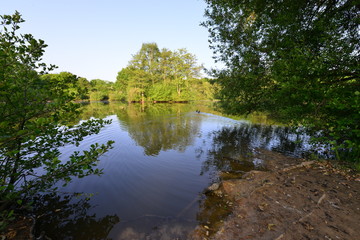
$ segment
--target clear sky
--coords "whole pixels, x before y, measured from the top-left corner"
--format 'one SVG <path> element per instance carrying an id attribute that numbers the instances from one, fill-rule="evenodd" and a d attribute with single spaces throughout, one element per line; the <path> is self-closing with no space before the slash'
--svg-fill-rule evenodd
<path id="1" fill-rule="evenodd" d="M 208 31 L 203 27 L 199 26 L 200 22 L 204 20 L 205 3 L 201 0 L 57 0 L 0 0 L 0 15 L 7 14 L 13 14 L 16 10 L 21 13 L 26 22 L 21 25 L 21 32 L 30 33 L 37 39 L 43 39 L 49 46 L 45 49 L 44 62 L 57 65 L 59 68 L 54 72 L 67 71 L 90 80 L 98 78 L 104 80 L 115 81 L 118 72 L 127 65 L 133 54 L 140 50 L 142 43 L 151 42 L 156 42 L 160 48 L 166 48 L 173 50 L 184 48 L 197 56 L 198 62 L 208 68 L 216 66 L 212 57 L 212 52 L 208 46 Z"/>

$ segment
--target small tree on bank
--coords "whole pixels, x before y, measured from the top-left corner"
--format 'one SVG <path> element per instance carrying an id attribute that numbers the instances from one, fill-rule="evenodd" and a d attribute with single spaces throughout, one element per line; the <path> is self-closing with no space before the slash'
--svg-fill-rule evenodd
<path id="1" fill-rule="evenodd" d="M 77 96 L 74 90 L 79 86 L 77 77 L 71 74 L 60 78 L 41 77 L 54 68 L 53 64 L 49 67 L 41 61 L 46 45 L 43 40 L 37 40 L 30 34 L 17 34 L 20 23 L 24 22 L 19 13 L 1 16 L 2 29 L 0 33 L 0 177 L 0 211 L 3 218 L 15 201 L 21 204 L 21 199 L 32 196 L 38 192 L 54 190 L 54 184 L 59 181 L 69 182 L 72 177 L 82 177 L 92 174 L 100 174 L 101 170 L 95 168 L 98 158 L 111 147 L 112 141 L 102 145 L 95 143 L 88 150 L 81 152 L 74 152 L 65 162 L 59 159 L 61 154 L 58 148 L 70 144 L 78 146 L 85 136 L 98 133 L 103 126 L 110 122 L 102 120 L 90 120 L 74 126 L 70 124 L 80 107 L 72 102 Z"/>

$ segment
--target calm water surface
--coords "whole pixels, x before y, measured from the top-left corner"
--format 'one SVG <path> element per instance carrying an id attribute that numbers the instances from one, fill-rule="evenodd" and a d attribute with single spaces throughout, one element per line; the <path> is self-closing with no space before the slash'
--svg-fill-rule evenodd
<path id="1" fill-rule="evenodd" d="M 307 144 L 300 144 L 299 140 L 307 141 L 306 137 L 295 135 L 285 128 L 261 124 L 254 124 L 245 120 L 235 120 L 214 114 L 214 110 L 203 105 L 180 104 L 130 105 L 118 103 L 93 103 L 85 106 L 82 119 L 86 120 L 91 117 L 111 119 L 112 123 L 104 128 L 98 135 L 87 137 L 79 148 L 69 147 L 62 148 L 63 160 L 74 151 L 85 149 L 95 142 L 104 143 L 109 140 L 115 140 L 114 148 L 100 158 L 99 168 L 103 168 L 104 175 L 98 176 L 91 176 L 81 179 L 75 179 L 60 191 L 70 194 L 74 192 L 94 194 L 88 200 L 85 195 L 76 197 L 64 195 L 44 195 L 36 202 L 41 206 L 43 217 L 39 218 L 38 232 L 45 231 L 46 235 L 54 239 L 176 239 L 186 239 L 186 235 L 197 226 L 201 214 L 199 210 L 204 197 L 203 192 L 212 182 L 217 181 L 217 171 L 246 171 L 263 167 L 260 159 L 252 157 L 258 147 L 279 151 L 298 157 L 308 149 Z"/>

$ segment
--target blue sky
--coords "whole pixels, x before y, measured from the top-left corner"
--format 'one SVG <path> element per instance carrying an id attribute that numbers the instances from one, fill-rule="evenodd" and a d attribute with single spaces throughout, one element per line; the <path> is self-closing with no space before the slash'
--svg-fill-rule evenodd
<path id="1" fill-rule="evenodd" d="M 199 26 L 200 22 L 204 20 L 203 14 L 206 6 L 203 0 L 90 0 L 63 0 L 59 1 L 45 0 L 0 0 L 0 14 L 12 14 L 16 10 L 21 13 L 26 22 L 22 24 L 21 29 L 22 33 L 32 33 L 36 39 L 42 39 L 49 45 L 45 50 L 44 61 L 60 67 L 54 72 L 67 71 L 90 80 L 98 78 L 104 80 L 115 81 L 118 72 L 127 65 L 133 54 L 140 50 L 142 43 L 151 42 L 156 42 L 160 48 L 166 48 L 173 50 L 184 48 L 197 56 L 198 62 L 207 68 L 216 67 L 212 56 L 212 52 L 208 46 L 208 31 L 203 27 Z"/>

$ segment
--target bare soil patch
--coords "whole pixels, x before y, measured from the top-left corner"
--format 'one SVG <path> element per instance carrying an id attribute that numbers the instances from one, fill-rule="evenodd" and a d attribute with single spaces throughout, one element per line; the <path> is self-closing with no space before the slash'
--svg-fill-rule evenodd
<path id="1" fill-rule="evenodd" d="M 217 239 L 221 240 L 248 239 L 274 239 L 278 240 L 297 239 L 360 239 L 360 180 L 359 176 L 348 171 L 333 167 L 329 162 L 308 161 L 287 157 L 278 153 L 262 150 L 257 157 L 265 161 L 269 171 L 252 171 L 244 175 L 239 179 L 223 180 L 219 188 L 211 193 L 223 199 L 231 209 L 231 214 L 224 219 L 216 222 L 207 222 L 198 227 L 193 235 L 193 239 Z"/>

